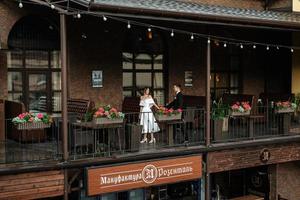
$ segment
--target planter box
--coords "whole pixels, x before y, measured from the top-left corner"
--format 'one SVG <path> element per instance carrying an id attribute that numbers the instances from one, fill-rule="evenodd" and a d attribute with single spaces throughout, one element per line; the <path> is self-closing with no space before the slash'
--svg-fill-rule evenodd
<path id="1" fill-rule="evenodd" d="M 228 118 L 225 118 L 221 119 L 217 119 L 213 120 L 213 128 L 214 140 L 217 141 L 225 139 L 229 138 L 228 137 Z"/>
<path id="2" fill-rule="evenodd" d="M 32 123 L 21 123 L 15 124 L 18 131 L 19 130 L 30 130 L 41 129 L 50 128 L 51 126 L 50 122 L 49 124 L 46 124 L 42 122 L 34 122 Z"/>
<path id="3" fill-rule="evenodd" d="M 123 119 L 121 118 L 114 119 L 102 118 L 94 118 L 93 122 L 98 125 L 114 124 L 118 124 L 123 123 Z"/>
<path id="4" fill-rule="evenodd" d="M 249 110 L 245 112 L 242 112 L 232 111 L 230 115 L 234 117 L 242 116 L 246 116 L 250 115 L 250 110 Z"/>
<path id="5" fill-rule="evenodd" d="M 296 110 L 292 108 L 286 108 L 284 109 L 277 109 L 276 108 L 275 113 L 292 113 Z"/>
<path id="6" fill-rule="evenodd" d="M 180 114 L 172 115 L 158 115 L 156 114 L 155 116 L 157 121 L 161 122 L 165 121 L 180 120 L 181 120 L 182 116 L 182 113 L 178 113 Z"/>

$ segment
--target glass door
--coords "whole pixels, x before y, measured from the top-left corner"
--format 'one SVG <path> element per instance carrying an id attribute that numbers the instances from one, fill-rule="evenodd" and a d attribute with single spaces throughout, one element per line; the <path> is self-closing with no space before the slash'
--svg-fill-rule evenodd
<path id="1" fill-rule="evenodd" d="M 49 82 L 47 74 L 47 72 L 28 72 L 28 74 L 27 78 L 28 84 L 25 84 L 28 86 L 27 91 L 27 100 L 26 102 L 28 110 L 32 112 L 46 112 L 50 110 L 49 107 Z"/>

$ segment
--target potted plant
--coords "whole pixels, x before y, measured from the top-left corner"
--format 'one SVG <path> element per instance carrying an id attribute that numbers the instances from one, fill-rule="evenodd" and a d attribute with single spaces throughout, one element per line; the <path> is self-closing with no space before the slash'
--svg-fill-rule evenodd
<path id="1" fill-rule="evenodd" d="M 93 116 L 93 122 L 96 124 L 108 124 L 123 123 L 124 118 L 125 116 L 122 112 L 118 112 L 118 110 L 114 108 L 109 105 L 105 105 L 107 106 L 102 106 L 98 108 L 95 112 Z"/>
<path id="2" fill-rule="evenodd" d="M 230 108 L 231 108 L 231 112 L 230 115 L 233 116 L 245 116 L 250 115 L 251 107 L 249 103 L 250 102 L 237 102 L 233 104 Z"/>
<path id="3" fill-rule="evenodd" d="M 300 123 L 300 93 L 299 93 L 297 94 L 296 94 L 294 98 L 293 103 L 295 103 L 296 107 L 294 114 L 294 118 L 296 122 Z"/>
<path id="4" fill-rule="evenodd" d="M 20 130 L 42 129 L 51 127 L 52 119 L 48 114 L 40 113 L 36 113 L 27 112 L 19 114 L 17 117 L 16 117 L 12 119 L 12 121 L 16 126 L 17 129 Z"/>
<path id="5" fill-rule="evenodd" d="M 156 120 L 160 122 L 162 121 L 179 120 L 182 118 L 182 109 L 176 109 L 178 110 L 163 108 L 165 107 L 160 107 L 156 113 L 155 112 L 156 118 Z"/>
<path id="6" fill-rule="evenodd" d="M 275 108 L 275 113 L 291 113 L 295 112 L 295 111 L 297 107 L 296 103 L 293 103 L 289 101 L 278 101 L 277 103 L 276 101 Z"/>
<path id="7" fill-rule="evenodd" d="M 222 103 L 220 100 L 217 104 L 215 100 L 213 103 L 212 109 L 212 113 L 211 117 L 213 124 L 213 135 L 215 140 L 220 140 L 227 136 L 225 135 L 228 134 L 228 111 L 229 106 L 227 105 L 222 104 Z"/>

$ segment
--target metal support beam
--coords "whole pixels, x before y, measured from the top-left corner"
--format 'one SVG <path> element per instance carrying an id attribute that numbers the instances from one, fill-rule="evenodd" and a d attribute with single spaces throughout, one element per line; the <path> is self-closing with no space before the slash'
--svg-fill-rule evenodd
<path id="1" fill-rule="evenodd" d="M 63 160 L 66 161 L 68 160 L 68 124 L 67 103 L 67 47 L 66 38 L 67 40 L 66 31 L 66 15 L 64 14 L 60 14 L 60 31 L 61 51 L 61 59 L 62 67 L 61 65 L 62 81 L 62 119 L 63 149 Z M 64 180 L 64 199 L 67 200 L 68 198 L 68 177 L 67 170 L 65 170 L 64 175 L 65 173 Z"/>
<path id="2" fill-rule="evenodd" d="M 210 116 L 211 111 L 210 106 L 211 108 L 211 98 L 210 83 L 210 79 L 211 73 L 210 75 L 211 69 L 211 47 L 210 40 L 208 40 L 207 45 L 207 57 L 206 76 L 206 120 L 206 144 L 207 148 L 211 143 L 210 139 L 211 120 Z M 206 192 L 205 198 L 206 200 L 210 200 L 210 175 L 207 170 L 209 166 L 208 157 L 206 154 L 206 169 L 205 176 L 206 174 L 205 181 L 205 194 Z"/>
<path id="3" fill-rule="evenodd" d="M 210 115 L 211 109 L 210 111 L 211 103 L 210 79 L 211 73 L 210 75 L 211 67 L 211 47 L 210 40 L 208 40 L 207 45 L 207 58 L 206 75 L 206 146 L 210 146 Z"/>

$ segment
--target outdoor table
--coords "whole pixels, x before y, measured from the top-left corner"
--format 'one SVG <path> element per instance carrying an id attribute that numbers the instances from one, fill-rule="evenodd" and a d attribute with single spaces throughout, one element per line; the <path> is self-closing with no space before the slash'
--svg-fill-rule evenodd
<path id="1" fill-rule="evenodd" d="M 168 142 L 168 146 L 173 146 L 174 144 L 174 126 L 181 124 L 183 124 L 183 121 L 181 120 L 167 120 L 163 121 L 158 121 L 159 125 L 160 123 L 161 125 L 166 127 L 166 134 L 168 138 L 167 141 Z"/>
<path id="2" fill-rule="evenodd" d="M 108 130 L 115 129 L 117 132 L 118 138 L 118 142 L 119 150 L 122 151 L 122 146 L 124 146 L 125 145 L 120 142 L 125 140 L 121 140 L 121 130 L 123 127 L 123 123 L 102 124 L 96 124 L 92 122 L 77 122 L 72 124 L 75 128 L 76 127 L 80 128 L 80 130 L 85 129 L 89 130 L 88 129 L 93 131 L 94 139 L 93 143 L 94 153 L 98 152 L 97 151 L 97 139 L 96 135 L 97 131 L 106 129 Z M 108 154 L 110 157 L 111 153 L 111 148 L 110 143 L 112 135 L 108 133 Z M 103 137 L 105 133 L 103 131 Z"/>
<path id="3" fill-rule="evenodd" d="M 283 134 L 282 135 L 290 133 L 289 132 L 289 131 L 291 124 L 291 113 L 277 113 L 279 112 L 276 113 L 278 117 L 278 130 L 279 134 Z"/>

